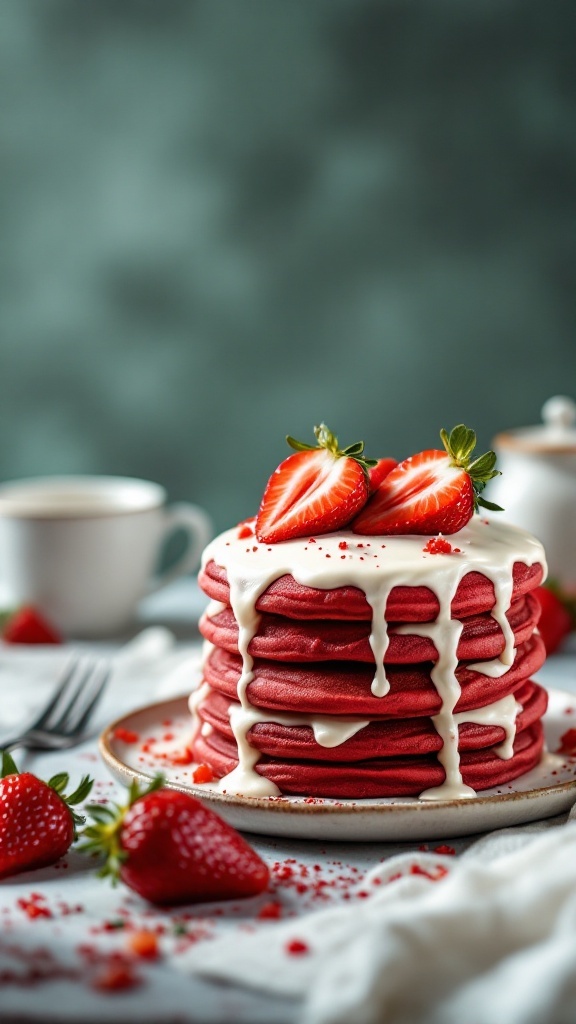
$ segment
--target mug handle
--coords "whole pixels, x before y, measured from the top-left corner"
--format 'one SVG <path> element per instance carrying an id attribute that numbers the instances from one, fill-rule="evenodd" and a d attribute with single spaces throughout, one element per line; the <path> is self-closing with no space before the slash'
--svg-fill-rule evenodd
<path id="1" fill-rule="evenodd" d="M 151 579 L 147 588 L 147 595 L 155 592 L 181 576 L 193 571 L 197 567 L 202 551 L 213 535 L 213 527 L 210 518 L 206 512 L 198 506 L 190 503 L 182 502 L 170 506 L 164 510 L 164 522 L 159 544 L 161 548 L 170 535 L 178 529 L 184 529 L 188 536 L 188 543 L 183 553 L 178 560 L 163 572 L 158 574 Z"/>

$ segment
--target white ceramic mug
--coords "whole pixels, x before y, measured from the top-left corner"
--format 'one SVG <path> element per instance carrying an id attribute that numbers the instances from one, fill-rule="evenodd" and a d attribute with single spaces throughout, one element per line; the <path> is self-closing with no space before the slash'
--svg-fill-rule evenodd
<path id="1" fill-rule="evenodd" d="M 213 533 L 208 515 L 196 505 L 181 503 L 166 507 L 166 491 L 157 483 L 131 478 L 99 476 L 66 476 L 15 480 L 0 485 L 0 583 L 3 604 L 33 603 L 65 636 L 92 637 L 117 633 L 131 624 L 139 599 L 196 567 L 202 550 Z M 185 529 L 189 540 L 183 555 L 162 574 L 153 575 L 165 542 L 177 529 Z"/>

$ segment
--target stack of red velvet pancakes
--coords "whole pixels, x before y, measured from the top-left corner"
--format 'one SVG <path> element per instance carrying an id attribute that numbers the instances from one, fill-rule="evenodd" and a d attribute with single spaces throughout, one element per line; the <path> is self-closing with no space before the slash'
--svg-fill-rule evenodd
<path id="1" fill-rule="evenodd" d="M 449 552 L 426 551 L 425 537 L 361 537 L 343 532 L 271 546 L 238 536 L 246 527 L 227 532 L 210 545 L 200 579 L 201 587 L 218 604 L 209 608 L 199 627 L 210 644 L 204 667 L 204 684 L 194 700 L 200 726 L 193 749 L 195 757 L 221 777 L 230 774 L 250 746 L 242 793 L 273 791 L 250 783 L 250 773 L 269 779 L 281 793 L 347 798 L 422 794 L 443 786 L 442 796 L 463 795 L 462 786 L 478 790 L 500 785 L 530 770 L 540 759 L 543 741 L 540 720 L 546 708 L 546 693 L 530 678 L 544 661 L 544 647 L 535 629 L 540 607 L 531 592 L 543 579 L 540 544 L 516 529 L 476 518 Z M 387 580 L 385 605 L 380 622 L 372 580 Z M 449 622 L 439 622 L 443 594 L 451 589 Z M 495 614 L 496 589 L 510 592 L 502 612 Z M 378 647 L 383 655 L 381 679 L 375 670 Z M 485 548 L 497 556 L 490 567 Z M 398 571 L 398 558 L 408 566 Z M 410 561 L 415 582 L 410 586 Z M 484 573 L 475 567 L 484 560 Z"/>
<path id="2" fill-rule="evenodd" d="M 362 442 L 341 450 L 334 435 L 323 425 L 315 429 L 316 447 L 287 439 L 297 452 L 282 463 L 269 480 L 257 517 L 217 537 L 204 553 L 199 585 L 213 601 L 199 624 L 206 643 L 202 684 L 190 700 L 195 722 L 193 756 L 219 778 L 221 791 L 253 797 L 286 794 L 340 798 L 415 796 L 426 799 L 462 798 L 506 783 L 530 771 L 541 759 L 546 693 L 531 678 L 544 661 L 544 647 L 536 629 L 540 607 L 533 592 L 544 579 L 545 561 L 541 543 L 521 529 L 477 514 L 481 506 L 494 509 L 481 493 L 496 472 L 494 452 L 473 459 L 475 433 L 462 425 L 441 434 L 445 451 L 425 450 L 397 465 L 391 458 L 374 463 L 364 458 Z"/>

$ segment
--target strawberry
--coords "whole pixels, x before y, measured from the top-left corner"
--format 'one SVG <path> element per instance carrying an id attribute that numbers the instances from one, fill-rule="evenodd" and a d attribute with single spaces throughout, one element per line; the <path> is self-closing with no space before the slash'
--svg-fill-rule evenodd
<path id="1" fill-rule="evenodd" d="M 63 792 L 70 777 L 65 773 L 54 776 L 47 784 L 29 772 L 19 773 L 10 755 L 4 751 L 2 758 L 2 777 L 0 781 L 0 878 L 52 864 L 66 853 L 74 839 L 76 826 L 85 822 L 72 808 L 87 797 L 92 787 L 92 781 L 88 776 L 84 777 L 73 794 L 67 797 Z"/>
<path id="2" fill-rule="evenodd" d="M 369 477 L 370 491 L 373 492 L 377 489 L 387 475 L 398 465 L 397 460 L 389 457 L 385 457 L 376 461 L 376 465 L 369 469 Z"/>
<path id="3" fill-rule="evenodd" d="M 92 853 L 97 852 L 106 854 L 106 863 L 99 873 L 122 881 L 141 896 L 157 905 L 204 902 L 253 896 L 265 890 L 269 880 L 268 868 L 258 855 L 234 829 L 198 800 L 187 794 L 163 788 L 163 779 L 158 776 L 142 794 L 136 782 L 131 785 L 127 805 L 111 807 L 100 805 L 89 806 L 88 810 L 96 823 L 84 829 L 85 843 L 79 849 Z"/>
<path id="4" fill-rule="evenodd" d="M 63 642 L 61 636 L 49 622 L 33 606 L 27 605 L 22 607 L 9 616 L 2 631 L 2 638 L 6 643 L 17 644 L 59 644 Z"/>
<path id="5" fill-rule="evenodd" d="M 538 625 L 538 629 L 544 642 L 547 654 L 552 654 L 557 650 L 573 628 L 573 618 L 570 606 L 564 602 L 554 586 L 539 586 L 534 592 L 539 601 L 541 608 L 541 613 Z"/>
<path id="6" fill-rule="evenodd" d="M 481 493 L 487 481 L 500 474 L 494 469 L 496 458 L 494 452 L 490 451 L 470 462 L 476 442 L 475 432 L 461 424 L 453 428 L 449 436 L 443 429 L 440 433 L 446 451 L 427 450 L 412 456 L 399 464 L 387 475 L 353 523 L 352 528 L 355 533 L 372 535 L 403 534 L 453 534 L 463 528 L 479 505 L 495 511 L 501 511 L 500 507 L 482 498 Z"/>
<path id="7" fill-rule="evenodd" d="M 256 537 L 260 542 L 273 543 L 298 537 L 335 531 L 347 524 L 365 504 L 369 493 L 368 469 L 377 463 L 363 457 L 364 443 L 359 442 L 341 450 L 337 439 L 325 425 L 313 428 L 319 445 L 311 446 L 287 436 L 287 443 L 297 451 L 281 463 L 267 483 L 256 521 Z"/>

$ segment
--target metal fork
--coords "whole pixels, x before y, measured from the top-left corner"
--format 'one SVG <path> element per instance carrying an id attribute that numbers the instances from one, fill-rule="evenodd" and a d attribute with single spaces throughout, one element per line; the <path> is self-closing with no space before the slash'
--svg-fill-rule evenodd
<path id="1" fill-rule="evenodd" d="M 50 700 L 37 719 L 25 729 L 7 740 L 0 740 L 0 749 L 7 751 L 19 747 L 35 750 L 62 750 L 73 746 L 80 742 L 83 731 L 101 695 L 110 676 L 111 669 L 107 662 L 90 658 L 74 658 L 66 670 L 64 677 Z"/>

